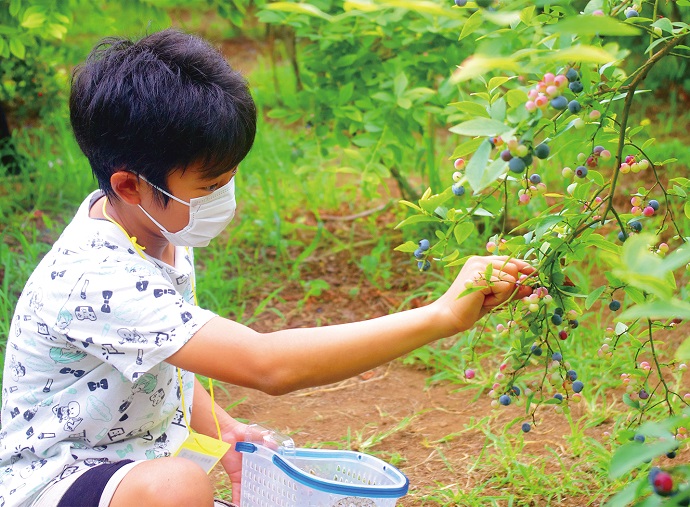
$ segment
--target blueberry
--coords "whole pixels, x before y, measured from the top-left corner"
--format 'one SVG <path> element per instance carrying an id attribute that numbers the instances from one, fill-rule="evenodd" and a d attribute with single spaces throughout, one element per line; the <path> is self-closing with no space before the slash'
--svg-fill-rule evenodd
<path id="1" fill-rule="evenodd" d="M 424 252 L 419 248 L 415 250 L 413 254 L 416 259 L 422 259 L 424 256 Z"/>
<path id="2" fill-rule="evenodd" d="M 522 159 L 518 157 L 514 157 L 508 163 L 510 171 L 517 173 L 523 173 L 526 167 L 525 163 Z"/>
<path id="3" fill-rule="evenodd" d="M 561 353 L 559 352 L 554 352 L 552 355 L 552 360 L 556 361 L 561 362 L 563 358 Z"/>
<path id="4" fill-rule="evenodd" d="M 626 10 L 625 15 L 627 19 L 631 18 L 640 16 L 637 10 L 631 8 L 631 9 Z"/>
<path id="5" fill-rule="evenodd" d="M 527 156 L 521 157 L 526 166 L 529 166 L 533 161 L 533 157 L 531 153 L 529 153 L 526 155 Z"/>
<path id="6" fill-rule="evenodd" d="M 562 316 L 555 313 L 554 313 L 551 318 L 551 322 L 555 325 L 560 325 L 562 322 Z"/>
<path id="7" fill-rule="evenodd" d="M 666 454 L 666 457 L 670 459 L 674 459 L 677 455 L 676 451 L 674 450 L 675 451 L 671 451 Z"/>
<path id="8" fill-rule="evenodd" d="M 572 389 L 575 393 L 579 393 L 583 390 L 584 386 L 583 382 L 577 380 L 575 381 L 574 381 L 572 385 Z"/>
<path id="9" fill-rule="evenodd" d="M 500 155 L 501 159 L 507 162 L 511 160 L 513 157 L 513 156 L 509 149 L 506 149 L 502 151 Z"/>
<path id="10" fill-rule="evenodd" d="M 584 88 L 581 82 L 579 81 L 574 81 L 569 84 L 569 88 L 572 92 L 577 94 L 578 93 L 582 92 Z"/>
<path id="11" fill-rule="evenodd" d="M 652 467 L 649 472 L 648 477 L 648 478 L 650 485 L 653 485 L 656 477 L 661 471 L 662 470 L 658 467 Z"/>
<path id="12" fill-rule="evenodd" d="M 632 221 L 628 224 L 631 229 L 636 232 L 640 232 L 642 229 L 642 225 L 639 221 L 635 220 L 633 221 Z"/>
<path id="13" fill-rule="evenodd" d="M 579 325 L 579 321 L 575 319 L 573 319 L 569 321 L 569 325 L 571 329 L 576 329 Z"/>
<path id="14" fill-rule="evenodd" d="M 641 399 L 645 400 L 649 398 L 649 394 L 643 387 L 638 393 L 638 394 L 640 398 Z"/>
<path id="15" fill-rule="evenodd" d="M 659 202 L 656 200 L 650 200 L 648 204 L 648 206 L 652 207 L 655 210 L 653 211 L 657 211 L 659 208 Z"/>
<path id="16" fill-rule="evenodd" d="M 577 167 L 575 171 L 575 175 L 580 178 L 584 178 L 588 175 L 588 171 L 587 167 L 581 165 Z"/>
<path id="17" fill-rule="evenodd" d="M 616 311 L 620 310 L 621 306 L 621 305 L 620 301 L 616 300 L 612 300 L 609 304 L 609 309 L 612 311 Z"/>
<path id="18" fill-rule="evenodd" d="M 500 404 L 506 406 L 510 405 L 511 401 L 511 399 L 509 395 L 505 394 L 500 396 L 499 401 Z"/>
<path id="19" fill-rule="evenodd" d="M 569 68 L 565 75 L 569 82 L 573 82 L 578 80 L 580 78 L 579 73 L 575 68 Z"/>
<path id="20" fill-rule="evenodd" d="M 627 233 L 621 231 L 618 233 L 618 237 L 619 241 L 624 242 L 628 237 Z"/>
<path id="21" fill-rule="evenodd" d="M 535 173 L 536 174 L 532 174 L 529 179 L 531 183 L 535 184 L 535 185 L 540 183 L 541 182 L 541 178 L 540 175 Z"/>
<path id="22" fill-rule="evenodd" d="M 550 152 L 550 147 L 545 143 L 541 143 L 534 148 L 534 154 L 537 158 L 541 159 L 545 159 L 549 156 Z"/>
<path id="23" fill-rule="evenodd" d="M 561 316 L 563 316 L 564 312 L 564 309 L 560 307 L 558 307 L 554 310 L 554 314 Z"/>
<path id="24" fill-rule="evenodd" d="M 533 345 L 531 349 L 532 354 L 536 356 L 541 356 L 543 352 L 541 348 L 539 346 L 535 345 Z"/>
<path id="25" fill-rule="evenodd" d="M 558 400 L 561 401 L 563 401 L 563 395 L 559 393 L 555 393 L 553 397 Z"/>
<path id="26" fill-rule="evenodd" d="M 582 108 L 581 104 L 576 100 L 571 100 L 568 104 L 568 109 L 571 114 L 576 114 L 580 112 Z"/>
<path id="27" fill-rule="evenodd" d="M 511 392 L 517 396 L 519 396 L 521 393 L 521 391 L 519 387 L 517 386 L 512 386 L 511 391 Z"/>
<path id="28" fill-rule="evenodd" d="M 521 428 L 524 433 L 528 433 L 531 429 L 531 425 L 528 423 L 526 422 L 522 424 Z"/>
<path id="29" fill-rule="evenodd" d="M 634 441 L 641 443 L 644 443 L 645 441 L 645 436 L 641 434 L 636 434 L 634 437 Z"/>
<path id="30" fill-rule="evenodd" d="M 418 261 L 417 265 L 419 270 L 424 271 L 425 271 L 429 270 L 431 265 L 429 260 L 425 260 L 423 261 Z"/>
<path id="31" fill-rule="evenodd" d="M 551 107 L 558 110 L 562 110 L 566 109 L 568 105 L 568 101 L 566 97 L 564 96 L 559 96 L 553 98 L 550 103 Z"/>
<path id="32" fill-rule="evenodd" d="M 423 239 L 419 241 L 419 247 L 422 251 L 426 251 L 429 250 L 430 246 L 430 243 L 428 239 Z"/>
<path id="33" fill-rule="evenodd" d="M 568 370 L 566 374 L 567 376 L 570 381 L 574 381 L 577 380 L 577 375 L 576 371 L 571 369 L 572 370 Z"/>
<path id="34" fill-rule="evenodd" d="M 453 184 L 452 186 L 452 190 L 455 196 L 463 196 L 465 193 L 465 189 L 463 185 Z"/>

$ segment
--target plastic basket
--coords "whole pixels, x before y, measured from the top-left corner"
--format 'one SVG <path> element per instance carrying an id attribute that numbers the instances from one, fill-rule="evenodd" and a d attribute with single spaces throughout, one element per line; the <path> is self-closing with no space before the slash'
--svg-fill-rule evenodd
<path id="1" fill-rule="evenodd" d="M 275 441 L 262 443 L 248 442 L 237 442 L 235 449 L 242 453 L 242 489 L 240 507 L 395 507 L 397 499 L 408 492 L 409 481 L 397 468 L 373 456 L 353 451 L 293 448 L 292 439 L 286 439 L 279 445 L 275 445 Z"/>

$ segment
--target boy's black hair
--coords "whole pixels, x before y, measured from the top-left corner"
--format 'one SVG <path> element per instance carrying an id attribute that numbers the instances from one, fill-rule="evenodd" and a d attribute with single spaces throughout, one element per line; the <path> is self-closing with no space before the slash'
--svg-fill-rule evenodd
<path id="1" fill-rule="evenodd" d="M 200 163 L 204 177 L 214 178 L 236 167 L 252 147 L 256 130 L 256 109 L 245 79 L 227 63 L 222 54 L 201 38 L 173 29 L 167 29 L 146 36 L 136 41 L 119 37 L 105 38 L 95 46 L 84 63 L 73 70 L 70 100 L 70 119 L 76 139 L 89 161 L 100 188 L 109 196 L 114 196 L 109 177 L 118 170 L 127 170 L 142 176 L 151 183 L 168 191 L 167 176 L 176 169 L 186 170 L 191 164 Z M 167 205 L 168 196 L 153 191 Z"/>

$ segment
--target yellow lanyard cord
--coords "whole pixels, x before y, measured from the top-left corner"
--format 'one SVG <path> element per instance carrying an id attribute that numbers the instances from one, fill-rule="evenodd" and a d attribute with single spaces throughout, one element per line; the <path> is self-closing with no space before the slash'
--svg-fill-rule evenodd
<path id="1" fill-rule="evenodd" d="M 148 260 L 143 253 L 145 247 L 138 244 L 136 237 L 130 236 L 124 228 L 116 221 L 109 216 L 106 211 L 106 206 L 107 198 L 103 200 L 102 212 L 105 218 L 120 229 L 134 246 L 135 250 L 143 259 Z M 177 367 L 177 371 L 183 415 L 185 423 L 189 431 L 193 431 L 188 420 L 185 405 L 183 380 L 182 382 L 181 368 Z M 218 435 L 218 439 L 222 441 L 222 435 L 215 408 L 215 402 L 213 386 L 213 380 L 208 377 L 212 409 L 212 414 Z M 196 294 L 195 283 L 194 276 L 191 280 L 193 300 L 195 305 L 198 306 L 198 302 Z"/>

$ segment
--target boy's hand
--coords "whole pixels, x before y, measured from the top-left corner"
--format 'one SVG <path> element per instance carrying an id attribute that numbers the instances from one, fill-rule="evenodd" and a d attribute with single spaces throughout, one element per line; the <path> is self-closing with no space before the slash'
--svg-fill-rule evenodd
<path id="1" fill-rule="evenodd" d="M 533 267 L 524 261 L 503 256 L 476 256 L 470 258 L 465 264 L 453 283 L 446 293 L 434 303 L 449 313 L 451 324 L 457 332 L 469 329 L 474 325 L 476 321 L 492 309 L 514 297 L 521 298 L 533 293 L 531 287 L 516 284 L 522 275 L 529 275 L 535 271 Z M 470 286 L 482 286 L 482 289 L 459 298 L 457 297 Z M 492 266 L 491 284 L 485 279 L 488 265 Z"/>
<path id="2" fill-rule="evenodd" d="M 241 486 L 242 454 L 234 449 L 236 442 L 245 440 L 246 427 L 248 426 L 233 419 L 231 423 L 221 428 L 222 440 L 233 445 L 221 460 L 221 463 L 225 470 L 231 482 L 232 490 L 232 502 L 239 505 L 240 501 Z"/>

